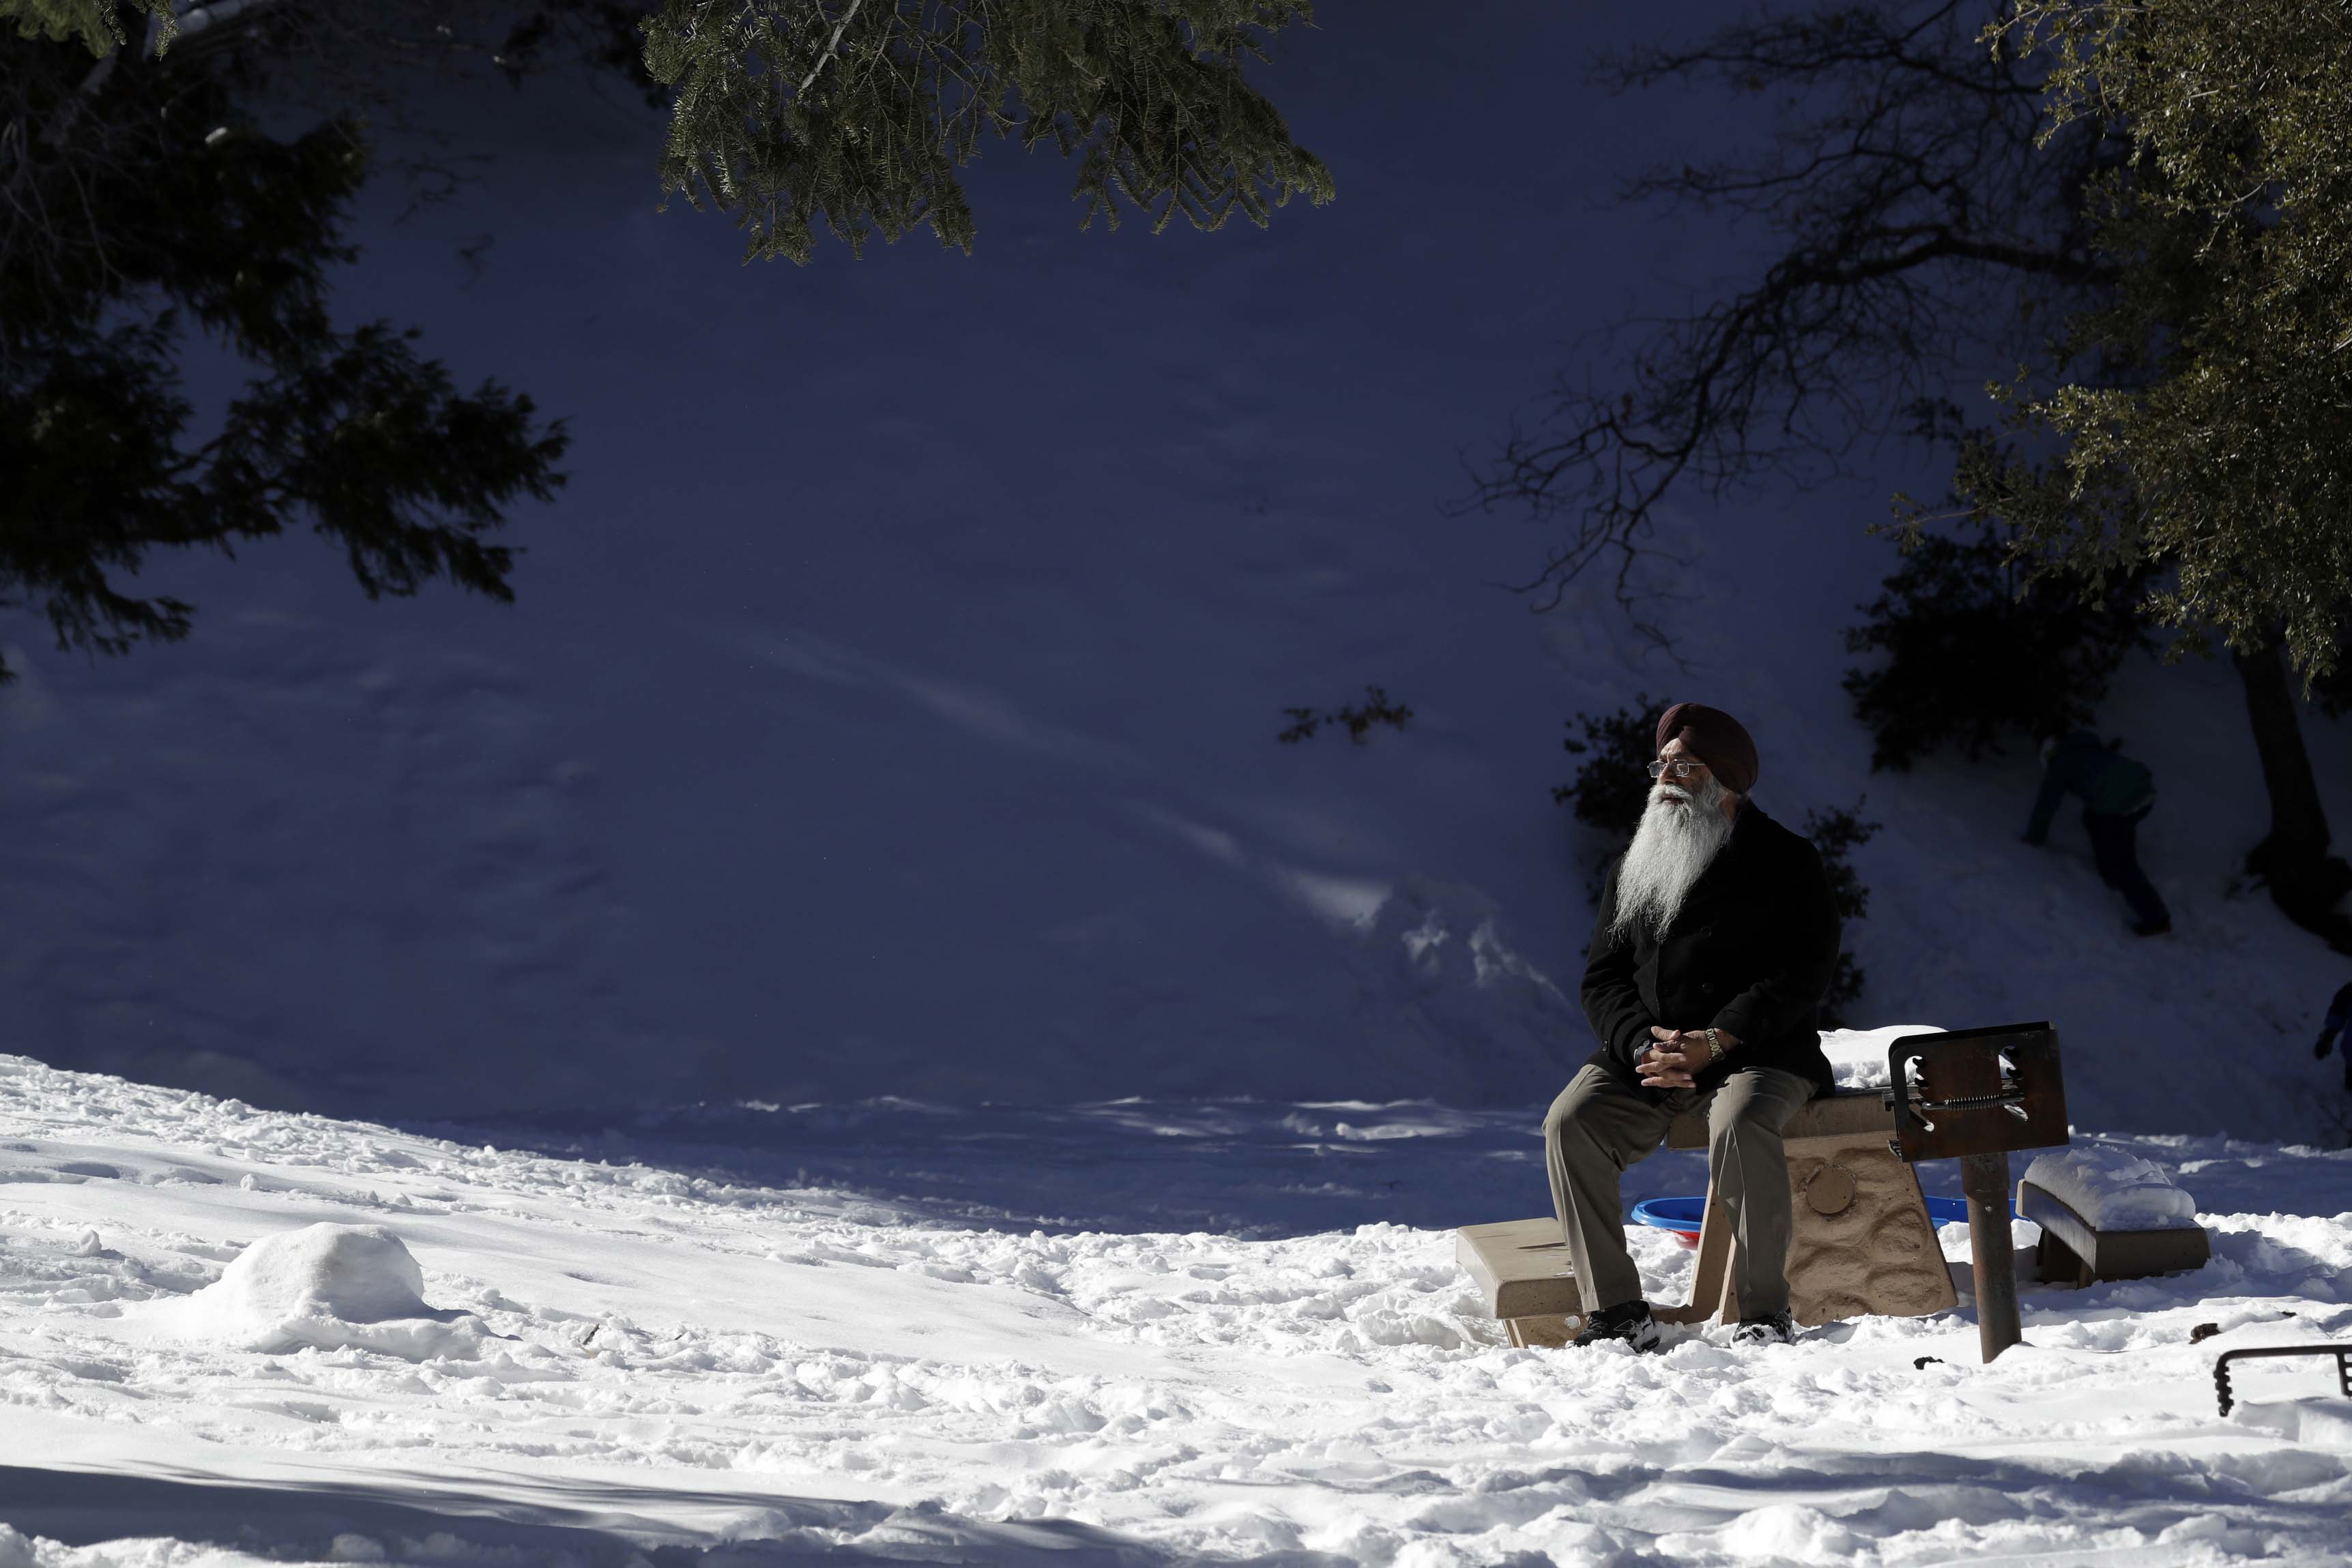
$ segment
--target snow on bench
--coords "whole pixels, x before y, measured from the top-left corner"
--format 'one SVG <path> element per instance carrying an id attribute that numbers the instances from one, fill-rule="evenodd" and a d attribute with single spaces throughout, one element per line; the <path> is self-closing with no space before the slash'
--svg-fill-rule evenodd
<path id="1" fill-rule="evenodd" d="M 2035 1157 L 2023 1178 L 2068 1205 L 2083 1222 L 2101 1231 L 2198 1229 L 2195 1200 L 2159 1166 L 2142 1157 L 2094 1145 L 2077 1145 Z"/>
<path id="2" fill-rule="evenodd" d="M 2144 1158 L 2094 1145 L 2076 1145 L 2037 1156 L 2018 1185 L 2017 1212 L 2042 1228 L 2038 1270 L 2043 1282 L 2087 1286 L 2095 1281 L 2128 1279 L 2200 1268 L 2210 1257 L 2209 1237 L 2197 1222 L 2195 1200 L 2160 1167 Z"/>

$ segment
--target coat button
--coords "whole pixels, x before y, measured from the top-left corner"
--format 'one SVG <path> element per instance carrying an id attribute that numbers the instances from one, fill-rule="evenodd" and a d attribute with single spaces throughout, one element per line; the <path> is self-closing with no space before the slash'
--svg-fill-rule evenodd
<path id="1" fill-rule="evenodd" d="M 1703 983 L 1700 988 L 1702 994 L 1711 996 L 1716 993 L 1717 987 L 1715 983 Z"/>

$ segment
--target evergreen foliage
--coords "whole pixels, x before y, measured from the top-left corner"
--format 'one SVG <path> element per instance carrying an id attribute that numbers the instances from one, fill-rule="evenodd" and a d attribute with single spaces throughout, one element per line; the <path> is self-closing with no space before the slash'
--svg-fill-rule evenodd
<path id="1" fill-rule="evenodd" d="M 1848 670 L 1843 683 L 1857 717 L 1874 735 L 1872 768 L 1906 771 L 1921 757 L 1948 746 L 1973 761 L 2014 737 L 2038 740 L 2089 721 L 2123 658 L 2150 642 L 2139 614 L 2141 574 L 2117 579 L 2086 600 L 2071 583 L 2031 571 L 2018 556 L 2016 540 L 1993 526 L 1965 534 L 1925 533 L 1909 542 L 1899 568 L 1884 580 L 1882 595 L 1864 608 L 1866 622 L 1845 632 L 1848 651 L 1884 655 L 1877 666 Z"/>
<path id="2" fill-rule="evenodd" d="M 817 219 L 857 253 L 871 231 L 892 242 L 927 224 L 945 245 L 971 250 L 977 225 L 956 173 L 989 137 L 1016 137 L 1025 151 L 1046 142 L 1078 160 L 1075 191 L 1087 214 L 1117 226 L 1121 197 L 1150 215 L 1155 233 L 1180 213 L 1198 227 L 1214 230 L 1237 211 L 1264 226 L 1271 208 L 1301 195 L 1318 204 L 1334 194 L 1325 165 L 1292 142 L 1279 112 L 1244 79 L 1243 67 L 1282 26 L 1313 21 L 1307 0 L 667 0 L 646 25 L 646 60 L 653 78 L 675 90 L 663 182 L 695 204 L 733 213 L 749 235 L 748 257 L 810 259 Z"/>
<path id="3" fill-rule="evenodd" d="M 2293 662 L 2308 675 L 2334 668 L 2352 591 L 2352 16 L 2341 0 L 2233 0 L 2228 5 L 2123 4 L 2116 0 L 2021 0 L 1989 37 L 2017 56 L 2048 61 L 2049 136 L 2092 124 L 2127 141 L 2129 155 L 2090 183 L 2086 205 L 2096 254 L 2118 274 L 2115 289 L 2069 320 L 2053 364 L 2024 373 L 2006 390 L 2011 440 L 1976 442 L 1958 479 L 1962 491 L 2094 582 L 2151 560 L 2170 567 L 2173 580 L 2150 600 L 2158 617 L 2252 652 L 2281 634 Z"/>
<path id="4" fill-rule="evenodd" d="M 673 113 L 663 175 L 672 189 L 739 216 L 755 255 L 808 258 L 817 217 L 858 250 L 871 229 L 893 240 L 919 224 L 969 249 L 974 223 L 954 174 L 990 133 L 1078 156 L 1077 195 L 1115 226 L 1122 197 L 1164 226 L 1177 214 L 1213 229 L 1237 210 L 1259 223 L 1294 195 L 1328 200 L 1331 181 L 1243 75 L 1273 31 L 1313 19 L 1308 0 L 668 0 L 650 17 L 621 0 L 375 0 L 364 6 L 266 3 L 240 10 L 174 51 L 173 0 L 0 0 L 0 602 L 39 602 L 63 647 L 113 652 L 187 634 L 193 607 L 125 587 L 153 549 L 234 543 L 305 524 L 340 544 L 367 594 L 408 594 L 436 576 L 504 599 L 513 553 L 489 538 L 516 500 L 551 496 L 566 438 L 524 396 L 490 381 L 465 393 L 403 332 L 381 322 L 339 333 L 326 312 L 325 268 L 352 258 L 340 235 L 345 209 L 371 168 L 362 110 L 405 121 L 395 69 L 463 75 L 486 64 L 516 79 L 562 56 L 625 72 Z M 192 328 L 219 341 L 258 373 L 215 437 L 192 446 L 177 363 Z M 1361 740 L 1369 723 L 1404 723 L 1384 700 L 1324 716 Z M 304 101 L 330 105 L 322 125 L 283 131 Z"/>
<path id="5" fill-rule="evenodd" d="M 1402 731 L 1413 715 L 1411 707 L 1391 702 L 1383 687 L 1370 685 L 1363 702 L 1345 705 L 1334 710 L 1324 711 L 1304 707 L 1290 707 L 1284 710 L 1293 722 L 1276 737 L 1282 743 L 1294 743 L 1311 739 L 1320 727 L 1328 724 L 1345 727 L 1352 742 L 1363 744 L 1374 725 L 1385 725 Z"/>
<path id="6" fill-rule="evenodd" d="M 1801 829 L 1821 855 L 1833 909 L 1848 929 L 1822 1005 L 1822 1026 L 1825 1028 L 1849 1027 L 1849 1010 L 1861 996 L 1867 976 L 1850 949 L 1851 926 L 1866 917 L 1870 891 L 1852 865 L 1851 853 L 1869 842 L 1884 826 L 1860 817 L 1867 797 L 1860 797 L 1852 807 L 1809 810 Z"/>
<path id="7" fill-rule="evenodd" d="M 370 154 L 359 124 L 343 119 L 286 133 L 266 126 L 242 95 L 247 78 L 219 58 L 181 61 L 116 47 L 93 66 L 84 26 L 113 13 L 57 0 L 5 0 L 20 31 L 0 35 L 0 602 L 37 602 L 62 647 L 110 653 L 187 635 L 194 607 L 169 596 L 138 597 L 126 584 L 155 549 L 218 548 L 304 526 L 338 546 L 367 595 L 408 595 L 434 577 L 503 600 L 513 552 L 489 538 L 515 500 L 551 496 L 565 436 L 537 418 L 530 400 L 491 381 L 461 392 L 443 366 L 416 353 L 412 335 L 382 321 L 338 331 L 328 311 L 328 268 L 352 257 L 341 234 L 349 203 L 367 176 Z M 177 363 L 192 329 L 231 350 L 254 374 L 205 440 L 193 441 Z"/>
<path id="8" fill-rule="evenodd" d="M 1598 909 L 1609 866 L 1633 835 L 1643 812 L 1652 783 L 1645 770 L 1655 752 L 1655 726 L 1665 706 L 1639 692 L 1631 706 L 1598 715 L 1580 714 L 1566 722 L 1573 733 L 1562 738 L 1562 749 L 1582 759 L 1570 782 L 1551 788 L 1554 803 L 1570 805 L 1578 820 L 1595 831 L 1585 868 L 1587 900 Z"/>
<path id="9" fill-rule="evenodd" d="M 1563 738 L 1563 750 L 1582 758 L 1570 783 L 1552 788 L 1554 803 L 1570 805 L 1578 820 L 1595 829 L 1612 846 L 1631 837 L 1642 817 L 1652 784 L 1645 768 L 1654 756 L 1656 725 L 1664 707 L 1643 693 L 1636 695 L 1633 706 L 1601 715 L 1581 714 L 1567 721 L 1570 728 L 1582 732 Z"/>
<path id="10" fill-rule="evenodd" d="M 0 28 L 13 25 L 22 38 L 45 38 L 50 42 L 78 41 L 94 56 L 103 57 L 128 42 L 123 27 L 124 12 L 154 16 L 168 37 L 173 30 L 173 0 L 0 0 Z"/>

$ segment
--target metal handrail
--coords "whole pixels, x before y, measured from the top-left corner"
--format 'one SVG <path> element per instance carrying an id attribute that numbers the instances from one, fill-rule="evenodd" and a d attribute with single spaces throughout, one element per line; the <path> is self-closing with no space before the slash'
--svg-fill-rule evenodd
<path id="1" fill-rule="evenodd" d="M 2234 1360 L 2259 1359 L 2298 1356 L 2333 1356 L 2336 1360 L 2340 1389 L 2346 1397 L 2352 1398 L 2352 1344 L 2238 1348 L 2221 1353 L 2215 1363 L 2214 1375 L 2221 1416 L 2228 1416 L 2234 1402 L 2227 1363 Z"/>

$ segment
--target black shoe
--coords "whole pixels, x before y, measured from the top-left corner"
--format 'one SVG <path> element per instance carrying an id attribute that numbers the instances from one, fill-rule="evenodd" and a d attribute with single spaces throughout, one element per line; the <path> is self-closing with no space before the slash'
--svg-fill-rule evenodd
<path id="1" fill-rule="evenodd" d="M 1790 1314 L 1785 1310 L 1754 1318 L 1743 1318 L 1734 1330 L 1731 1339 L 1733 1345 L 1742 1346 L 1792 1343 L 1795 1337 L 1795 1327 Z"/>
<path id="2" fill-rule="evenodd" d="M 2167 919 L 2139 921 L 2132 925 L 2131 930 L 2136 936 L 2147 937 L 2168 933 L 2172 929 L 2171 922 Z"/>
<path id="3" fill-rule="evenodd" d="M 1612 1341 L 1624 1342 L 1636 1352 L 1655 1352 L 1661 1348 L 1663 1333 L 1645 1300 L 1637 1300 L 1599 1310 L 1587 1318 L 1583 1330 L 1570 1342 L 1574 1347 L 1584 1347 Z"/>

